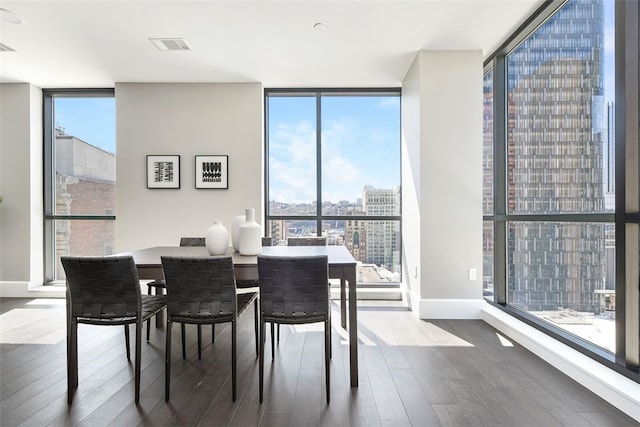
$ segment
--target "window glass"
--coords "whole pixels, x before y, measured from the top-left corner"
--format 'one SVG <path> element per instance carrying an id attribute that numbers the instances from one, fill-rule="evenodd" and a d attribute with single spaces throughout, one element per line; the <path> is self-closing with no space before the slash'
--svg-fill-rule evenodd
<path id="1" fill-rule="evenodd" d="M 345 245 L 357 260 L 368 267 L 367 274 L 359 274 L 359 282 L 400 282 L 401 261 L 400 224 L 400 97 L 398 91 L 367 92 L 316 91 L 312 97 L 304 94 L 267 93 L 268 152 L 268 186 L 267 233 L 278 244 L 286 244 L 287 238 L 320 235 L 327 237 L 328 244 Z"/>
<path id="2" fill-rule="evenodd" d="M 615 353 L 615 249 L 614 245 L 615 233 L 613 223 L 563 223 L 541 222 L 511 222 L 508 229 L 509 253 L 508 301 L 511 306 L 524 310 L 554 325 Z"/>
<path id="3" fill-rule="evenodd" d="M 269 215 L 317 215 L 317 189 L 316 98 L 307 96 L 268 96 L 268 133 Z"/>
<path id="4" fill-rule="evenodd" d="M 483 297 L 490 301 L 494 301 L 494 285 L 495 281 L 494 276 L 494 225 L 492 221 L 483 221 Z"/>
<path id="5" fill-rule="evenodd" d="M 494 215 L 494 193 L 493 189 L 494 183 L 493 178 L 494 174 L 493 167 L 494 152 L 493 147 L 493 71 L 486 73 L 483 79 L 483 215 Z M 483 295 L 487 300 L 494 301 L 494 243 L 493 221 L 483 221 Z"/>
<path id="6" fill-rule="evenodd" d="M 493 215 L 494 211 L 493 200 L 493 135 L 493 71 L 489 71 L 483 78 L 483 215 Z"/>
<path id="7" fill-rule="evenodd" d="M 399 143 L 400 127 L 400 105 L 398 96 L 322 96 L 322 187 L 322 215 L 399 215 L 400 201 L 400 147 Z"/>
<path id="8" fill-rule="evenodd" d="M 52 116 L 46 118 L 45 123 L 50 123 L 52 128 L 46 129 L 49 165 L 45 165 L 47 181 L 45 188 L 47 192 L 45 211 L 45 266 L 47 282 L 62 281 L 65 277 L 60 261 L 62 255 L 102 256 L 112 254 L 115 246 L 115 201 L 116 187 L 115 102 L 112 93 L 94 95 L 88 92 L 69 94 L 46 92 L 45 101 L 49 107 L 44 109 Z"/>
<path id="9" fill-rule="evenodd" d="M 576 221 L 584 214 L 603 215 L 614 211 L 614 200 L 613 51 L 613 1 L 593 0 L 570 0 L 507 56 L 507 199 L 507 214 L 535 214 L 534 221 L 508 221 L 508 303 L 607 350 L 615 352 L 615 319 L 614 228 L 612 223 Z M 544 222 L 544 215 L 563 214 L 566 222 Z"/>
<path id="10" fill-rule="evenodd" d="M 613 74 L 610 63 L 613 59 L 604 54 L 612 44 L 613 31 L 604 32 L 605 6 L 612 8 L 614 3 L 598 0 L 571 0 L 507 57 L 508 83 L 508 138 L 508 181 L 509 213 L 588 213 L 613 211 L 613 153 L 612 129 L 605 113 L 611 108 Z"/>

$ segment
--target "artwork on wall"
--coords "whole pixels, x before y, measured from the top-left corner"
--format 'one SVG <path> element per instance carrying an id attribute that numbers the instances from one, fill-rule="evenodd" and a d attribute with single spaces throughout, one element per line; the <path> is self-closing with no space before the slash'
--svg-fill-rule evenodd
<path id="1" fill-rule="evenodd" d="M 199 189 L 228 189 L 228 155 L 195 155 L 195 187 Z"/>
<path id="2" fill-rule="evenodd" d="M 180 155 L 147 155 L 147 188 L 152 189 L 180 189 Z"/>

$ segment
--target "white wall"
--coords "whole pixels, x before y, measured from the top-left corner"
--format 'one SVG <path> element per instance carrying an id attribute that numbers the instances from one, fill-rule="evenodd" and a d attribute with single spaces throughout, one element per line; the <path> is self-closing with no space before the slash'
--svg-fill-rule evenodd
<path id="1" fill-rule="evenodd" d="M 480 318 L 482 302 L 482 51 L 420 51 L 403 81 L 403 234 L 405 265 L 404 277 L 409 281 L 412 306 L 421 318 Z M 469 268 L 476 269 L 476 280 L 469 280 Z M 419 272 L 415 278 L 415 267 Z"/>
<path id="2" fill-rule="evenodd" d="M 178 244 L 180 236 L 202 236 L 214 220 L 221 220 L 230 232 L 233 217 L 243 214 L 246 207 L 256 208 L 256 218 L 263 226 L 263 93 L 261 84 L 119 83 L 115 86 L 117 134 L 116 251 L 123 251 L 150 246 Z M 229 190 L 195 189 L 194 173 L 195 155 L 229 155 Z M 146 189 L 146 155 L 176 155 L 181 155 L 181 185 L 179 189 Z"/>
<path id="3" fill-rule="evenodd" d="M 6 84 L 0 84 L 0 194 L 3 198 L 0 208 L 0 296 L 21 296 L 31 288 L 42 285 L 43 279 L 43 253 L 42 238 L 43 234 L 42 169 L 42 97 L 41 90 L 29 84 L 18 83 Z"/>

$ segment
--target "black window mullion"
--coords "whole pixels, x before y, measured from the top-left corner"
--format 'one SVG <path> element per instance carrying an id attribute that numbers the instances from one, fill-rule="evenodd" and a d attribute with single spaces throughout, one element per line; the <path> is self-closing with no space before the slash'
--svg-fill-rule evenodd
<path id="1" fill-rule="evenodd" d="M 316 216 L 317 214 L 316 223 L 317 230 L 316 232 L 318 236 L 322 236 L 322 163 L 321 159 L 322 153 L 322 115 L 321 111 L 322 105 L 321 93 L 316 93 Z"/>

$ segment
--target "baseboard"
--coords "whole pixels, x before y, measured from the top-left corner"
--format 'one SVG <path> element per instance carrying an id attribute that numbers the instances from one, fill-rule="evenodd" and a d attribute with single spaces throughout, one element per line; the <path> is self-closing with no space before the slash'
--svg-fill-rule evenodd
<path id="1" fill-rule="evenodd" d="M 412 298 L 412 307 L 418 307 L 417 313 L 420 319 L 481 319 L 482 307 L 487 303 L 481 299 L 416 299 Z"/>
<path id="2" fill-rule="evenodd" d="M 554 339 L 545 333 L 530 326 L 497 308 L 489 304 L 485 304 L 482 310 L 482 320 L 492 326 L 530 351 L 628 415 L 640 422 L 640 384 L 608 368 L 589 357 Z"/>
<path id="3" fill-rule="evenodd" d="M 51 286 L 33 285 L 28 282 L 6 281 L 0 281 L 0 297 L 23 298 L 65 298 L 65 286 Z"/>
<path id="4" fill-rule="evenodd" d="M 391 288 L 359 287 L 357 290 L 357 296 L 358 300 L 389 300 L 398 301 L 402 300 L 402 291 L 398 288 Z M 339 287 L 331 287 L 331 298 L 335 300 L 340 298 L 340 291 Z"/>

